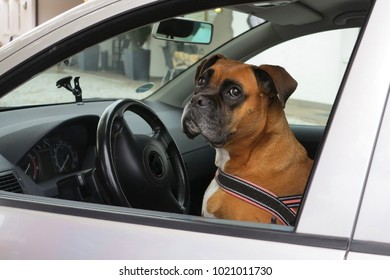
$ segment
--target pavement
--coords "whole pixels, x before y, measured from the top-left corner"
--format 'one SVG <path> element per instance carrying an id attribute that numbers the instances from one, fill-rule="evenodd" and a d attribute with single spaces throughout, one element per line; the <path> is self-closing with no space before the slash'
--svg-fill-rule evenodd
<path id="1" fill-rule="evenodd" d="M 290 124 L 294 124 L 315 125 L 325 126 L 329 117 L 330 112 L 333 105 L 306 101 L 291 98 L 287 101 L 285 109 L 286 115 Z"/>

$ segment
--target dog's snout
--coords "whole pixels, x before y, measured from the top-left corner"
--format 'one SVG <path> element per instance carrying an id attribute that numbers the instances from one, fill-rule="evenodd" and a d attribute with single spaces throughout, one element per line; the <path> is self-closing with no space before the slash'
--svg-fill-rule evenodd
<path id="1" fill-rule="evenodd" d="M 204 96 L 200 96 L 200 98 L 198 98 L 197 103 L 197 105 L 203 107 L 207 106 L 209 102 L 208 101 Z"/>
<path id="2" fill-rule="evenodd" d="M 198 95 L 196 96 L 195 96 L 193 100 L 193 104 L 197 105 L 195 106 L 204 107 L 208 107 L 206 106 L 210 105 L 210 98 L 207 97 L 203 95 Z"/>

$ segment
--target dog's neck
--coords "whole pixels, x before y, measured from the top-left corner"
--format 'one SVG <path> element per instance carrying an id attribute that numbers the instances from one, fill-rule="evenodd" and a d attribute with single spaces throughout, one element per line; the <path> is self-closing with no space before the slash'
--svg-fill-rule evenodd
<path id="1" fill-rule="evenodd" d="M 291 195 L 280 189 L 281 186 L 278 182 L 275 186 L 275 180 L 278 176 L 278 181 L 283 180 L 283 176 L 289 177 L 286 173 L 296 173 L 300 171 L 295 169 L 297 162 L 304 162 L 304 164 L 310 164 L 306 156 L 306 152 L 296 139 L 288 125 L 287 120 L 282 119 L 271 133 L 269 129 L 266 133 L 259 134 L 257 141 L 247 138 L 229 144 L 222 148 L 216 148 L 216 154 L 215 163 L 217 167 L 228 173 L 242 178 L 261 186 L 268 187 L 269 190 L 279 195 Z M 293 192 L 299 193 L 300 190 L 296 190 L 292 189 Z M 256 168 L 247 168 L 250 166 L 256 166 Z M 288 186 L 291 183 L 285 182 Z"/>
<path id="2" fill-rule="evenodd" d="M 282 108 L 278 110 L 274 110 L 266 116 L 267 120 L 265 125 L 259 122 L 258 127 L 250 131 L 250 133 L 238 133 L 231 137 L 227 143 L 221 148 L 225 153 L 219 152 L 222 155 L 217 154 L 216 159 L 221 158 L 228 159 L 224 163 L 229 162 L 228 166 L 234 165 L 233 169 L 238 169 L 250 163 L 259 165 L 259 163 L 274 162 L 274 165 L 280 165 L 275 163 L 285 160 L 281 156 L 280 146 L 285 145 L 286 151 L 291 149 L 290 148 L 291 143 L 296 143 L 296 140 L 290 128 Z M 283 157 L 290 156 L 283 153 Z"/>

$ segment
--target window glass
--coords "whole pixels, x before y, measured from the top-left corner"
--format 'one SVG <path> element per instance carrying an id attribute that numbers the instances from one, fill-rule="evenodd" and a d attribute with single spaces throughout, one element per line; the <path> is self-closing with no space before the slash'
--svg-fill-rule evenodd
<path id="1" fill-rule="evenodd" d="M 289 123 L 293 124 L 314 125 L 325 125 L 329 116 L 330 111 L 342 79 L 358 34 L 360 28 L 347 29 L 323 32 L 306 36 L 291 40 L 271 48 L 259 54 L 247 62 L 256 65 L 266 64 L 281 65 L 287 70 L 298 83 L 298 87 L 287 103 L 285 110 Z"/>

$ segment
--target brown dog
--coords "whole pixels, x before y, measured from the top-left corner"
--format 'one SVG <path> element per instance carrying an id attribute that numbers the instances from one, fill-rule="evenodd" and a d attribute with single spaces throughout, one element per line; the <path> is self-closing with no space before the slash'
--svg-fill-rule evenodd
<path id="1" fill-rule="evenodd" d="M 191 139 L 201 133 L 216 150 L 216 164 L 219 170 L 205 193 L 202 208 L 202 215 L 224 219 L 251 221 L 267 223 L 274 222 L 279 224 L 294 225 L 296 206 L 288 207 L 281 197 L 293 196 L 302 194 L 312 167 L 312 162 L 303 146 L 298 142 L 289 126 L 284 113 L 285 102 L 294 91 L 297 85 L 296 81 L 281 67 L 268 65 L 255 66 L 228 59 L 221 55 L 215 55 L 201 62 L 196 74 L 194 95 L 185 107 L 182 118 L 183 130 Z M 290 218 L 284 219 L 283 212 L 289 212 Z M 272 211 L 272 207 L 277 208 L 276 214 Z M 289 197 L 290 202 L 296 197 Z"/>

